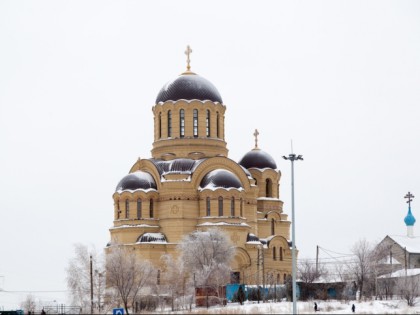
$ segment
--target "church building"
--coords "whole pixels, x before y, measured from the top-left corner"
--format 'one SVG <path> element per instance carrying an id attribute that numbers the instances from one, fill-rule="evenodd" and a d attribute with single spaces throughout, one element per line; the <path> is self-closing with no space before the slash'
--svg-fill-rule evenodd
<path id="1" fill-rule="evenodd" d="M 292 253 L 290 237 L 291 222 L 283 211 L 283 203 L 280 198 L 280 184 L 281 174 L 274 159 L 258 146 L 258 130 L 254 131 L 255 147 L 245 153 L 240 161 L 229 159 L 227 144 L 225 140 L 225 119 L 226 107 L 217 89 L 210 81 L 190 70 L 190 46 L 186 49 L 187 61 L 186 71 L 164 85 L 158 93 L 153 108 L 154 136 L 150 158 L 139 158 L 119 182 L 112 197 L 114 202 L 113 225 L 110 229 L 111 240 L 108 246 L 123 244 L 132 248 L 138 256 L 150 261 L 159 269 L 162 263 L 160 257 L 166 253 L 178 257 L 177 246 L 186 235 L 197 230 L 202 231 L 217 227 L 225 232 L 236 250 L 232 265 L 232 283 L 261 284 L 265 276 L 265 284 L 282 284 L 292 272 Z"/>

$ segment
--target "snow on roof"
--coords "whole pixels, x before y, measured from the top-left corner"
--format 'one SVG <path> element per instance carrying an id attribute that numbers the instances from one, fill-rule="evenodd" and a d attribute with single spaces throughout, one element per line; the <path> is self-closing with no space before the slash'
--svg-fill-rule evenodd
<path id="1" fill-rule="evenodd" d="M 276 201 L 280 201 L 280 200 L 279 198 L 265 197 L 259 197 L 255 199 L 260 200 Z"/>
<path id="2" fill-rule="evenodd" d="M 379 276 L 378 278 L 396 278 L 408 276 L 413 276 L 420 275 L 420 268 L 417 268 L 407 269 L 407 271 L 403 268 L 390 274 L 387 274 Z M 407 272 L 407 274 L 405 273 Z"/>
<path id="3" fill-rule="evenodd" d="M 196 225 L 199 226 L 240 226 L 251 227 L 248 224 L 244 223 L 235 223 L 219 222 L 215 223 L 211 222 L 205 222 L 201 224 Z"/>
<path id="4" fill-rule="evenodd" d="M 420 255 L 420 237 L 411 237 L 399 235 L 390 235 L 388 236 L 392 239 L 399 245 L 403 248 L 406 248 L 407 252 L 412 253 L 419 253 Z"/>
<path id="5" fill-rule="evenodd" d="M 130 189 L 119 189 L 115 191 L 118 193 L 127 192 L 127 191 L 131 193 L 137 192 L 138 191 L 142 191 L 147 193 L 151 191 L 157 191 L 156 189 L 152 188 L 142 189 L 144 188 L 139 188 L 134 190 Z"/>
<path id="6" fill-rule="evenodd" d="M 130 225 L 126 224 L 128 225 L 124 225 L 113 227 L 111 227 L 110 230 L 125 228 L 134 228 L 151 227 L 155 228 L 153 227 L 160 227 L 156 225 L 140 224 Z"/>

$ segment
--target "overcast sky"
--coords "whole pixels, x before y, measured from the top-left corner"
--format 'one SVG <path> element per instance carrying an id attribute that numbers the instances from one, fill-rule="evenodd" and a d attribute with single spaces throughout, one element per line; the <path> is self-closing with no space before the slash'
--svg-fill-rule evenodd
<path id="1" fill-rule="evenodd" d="M 282 174 L 280 192 L 285 212 L 291 217 L 290 162 L 280 158 L 291 153 L 291 138 L 295 153 L 302 154 L 305 160 L 295 164 L 296 240 L 300 258 L 315 258 L 316 245 L 342 253 L 349 253 L 352 245 L 362 238 L 375 242 L 390 234 L 407 234 L 403 220 L 407 212 L 404 196 L 408 191 L 419 197 L 412 202 L 413 215 L 420 221 L 420 1 L 262 1 L 180 1 L 22 1 L 2 0 L 0 6 L 0 277 L 4 289 L 12 291 L 38 290 L 43 291 L 66 290 L 65 269 L 76 242 L 102 249 L 109 240 L 109 229 L 113 222 L 113 192 L 120 179 L 127 174 L 138 157 L 149 158 L 153 140 L 153 121 L 152 106 L 161 87 L 186 69 L 185 49 L 188 44 L 192 47 L 191 69 L 213 83 L 218 89 L 227 108 L 225 116 L 226 138 L 230 158 L 237 161 L 254 146 L 253 132 L 256 127 L 260 131 L 259 146 L 274 158 Z"/>

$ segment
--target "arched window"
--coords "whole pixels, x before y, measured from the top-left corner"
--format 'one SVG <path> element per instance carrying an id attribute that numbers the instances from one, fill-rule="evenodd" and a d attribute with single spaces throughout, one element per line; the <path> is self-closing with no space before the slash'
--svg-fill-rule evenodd
<path id="1" fill-rule="evenodd" d="M 234 217 L 235 215 L 235 199 L 236 198 L 232 197 L 231 202 L 231 216 Z"/>
<path id="2" fill-rule="evenodd" d="M 276 284 L 279 284 L 280 282 L 280 274 L 277 274 L 277 280 Z"/>
<path id="3" fill-rule="evenodd" d="M 275 235 L 275 222 L 274 218 L 272 218 L 271 223 L 271 235 Z"/>
<path id="4" fill-rule="evenodd" d="M 273 247 L 273 260 L 276 260 L 276 247 Z"/>
<path id="5" fill-rule="evenodd" d="M 223 198 L 220 196 L 218 199 L 218 208 L 219 216 L 223 216 Z"/>
<path id="6" fill-rule="evenodd" d="M 272 183 L 270 179 L 266 179 L 266 197 L 272 197 Z"/>
<path id="7" fill-rule="evenodd" d="M 139 220 L 142 216 L 142 203 L 141 199 L 137 199 L 137 217 Z"/>
<path id="8" fill-rule="evenodd" d="M 210 137 L 210 110 L 207 110 L 206 123 L 206 136 L 209 137 Z"/>
<path id="9" fill-rule="evenodd" d="M 195 109 L 193 111 L 193 135 L 194 137 L 198 137 L 198 111 L 199 110 Z"/>
<path id="10" fill-rule="evenodd" d="M 125 202 L 125 218 L 128 219 L 129 217 L 129 202 L 128 198 Z"/>
<path id="11" fill-rule="evenodd" d="M 172 115 L 170 109 L 168 112 L 168 137 L 171 137 L 172 135 Z"/>
<path id="12" fill-rule="evenodd" d="M 154 199 L 150 199 L 150 210 L 149 208 L 150 212 L 150 218 L 153 218 L 154 216 L 153 200 Z"/>
<path id="13" fill-rule="evenodd" d="M 180 112 L 180 136 L 182 139 L 185 135 L 185 114 L 184 109 L 181 109 Z"/>
<path id="14" fill-rule="evenodd" d="M 284 272 L 283 279 L 283 283 L 287 283 L 286 282 L 287 277 L 285 273 Z"/>
<path id="15" fill-rule="evenodd" d="M 279 257 L 280 261 L 283 261 L 283 249 L 284 248 L 280 247 L 279 252 Z"/>
<path id="16" fill-rule="evenodd" d="M 211 214 L 210 199 L 210 197 L 207 197 L 206 200 L 206 216 L 210 216 Z"/>
<path id="17" fill-rule="evenodd" d="M 243 200 L 241 197 L 240 202 L 240 216 L 243 217 Z"/>
<path id="18" fill-rule="evenodd" d="M 160 139 L 162 135 L 161 131 L 162 133 L 161 118 L 161 113 L 159 113 L 158 122 L 158 135 L 159 139 Z"/>
<path id="19" fill-rule="evenodd" d="M 216 130 L 217 138 L 220 138 L 219 122 L 219 114 L 217 111 L 216 126 Z"/>
<path id="20" fill-rule="evenodd" d="M 117 219 L 120 219 L 120 214 L 121 212 L 120 207 L 120 203 L 121 202 L 117 201 Z"/>

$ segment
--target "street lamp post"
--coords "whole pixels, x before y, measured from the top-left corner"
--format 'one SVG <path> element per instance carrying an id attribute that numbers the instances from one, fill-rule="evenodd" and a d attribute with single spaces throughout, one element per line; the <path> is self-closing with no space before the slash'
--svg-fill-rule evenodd
<path id="1" fill-rule="evenodd" d="M 302 155 L 297 155 L 292 153 L 288 156 L 282 156 L 286 160 L 291 160 L 291 179 L 292 201 L 292 289 L 293 309 L 293 314 L 297 314 L 296 305 L 296 247 L 295 226 L 294 203 L 294 161 L 303 160 Z"/>

